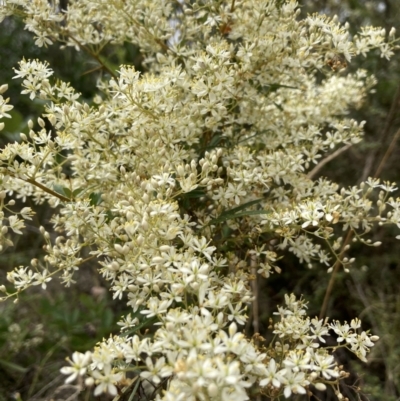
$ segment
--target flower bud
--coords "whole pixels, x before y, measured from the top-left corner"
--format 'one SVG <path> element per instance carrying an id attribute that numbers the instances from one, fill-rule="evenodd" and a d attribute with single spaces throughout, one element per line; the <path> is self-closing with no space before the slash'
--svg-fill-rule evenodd
<path id="1" fill-rule="evenodd" d="M 4 84 L 0 86 L 0 94 L 2 94 L 7 91 L 8 87 L 8 85 L 6 84 Z"/>
<path id="2" fill-rule="evenodd" d="M 326 386 L 325 384 L 321 383 L 315 383 L 314 385 L 317 390 L 321 391 L 325 391 L 327 387 Z"/>
<path id="3" fill-rule="evenodd" d="M 94 383 L 94 378 L 90 377 L 89 377 L 85 379 L 85 384 L 88 388 L 89 387 L 93 386 L 95 382 Z"/>
<path id="4" fill-rule="evenodd" d="M 229 331 L 229 335 L 232 337 L 236 334 L 237 330 L 237 326 L 235 322 L 234 322 L 230 324 L 228 331 Z"/>
<path id="5" fill-rule="evenodd" d="M 210 397 L 215 398 L 213 397 L 217 397 L 218 393 L 218 386 L 214 383 L 210 383 L 207 390 Z"/>

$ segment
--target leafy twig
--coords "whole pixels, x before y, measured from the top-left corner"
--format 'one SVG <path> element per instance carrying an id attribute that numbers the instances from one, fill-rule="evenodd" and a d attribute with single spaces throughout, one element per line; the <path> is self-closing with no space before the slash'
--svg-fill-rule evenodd
<path id="1" fill-rule="evenodd" d="M 24 181 L 29 183 L 41 189 L 45 192 L 51 195 L 56 197 L 61 200 L 65 202 L 69 202 L 72 200 L 52 190 L 33 179 L 29 178 L 28 179 L 24 179 L 20 178 L 21 179 Z"/>

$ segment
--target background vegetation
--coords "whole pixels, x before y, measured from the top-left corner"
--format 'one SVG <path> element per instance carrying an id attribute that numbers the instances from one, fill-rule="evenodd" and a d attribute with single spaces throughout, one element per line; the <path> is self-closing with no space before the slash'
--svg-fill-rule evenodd
<path id="1" fill-rule="evenodd" d="M 99 279 L 94 267 L 88 264 L 81 280 L 73 287 L 65 289 L 52 280 L 49 291 L 31 290 L 20 298 L 18 307 L 12 303 L 0 304 L 0 401 L 13 400 L 75 400 L 73 386 L 63 386 L 64 377 L 58 372 L 65 358 L 75 350 L 82 351 L 89 349 L 100 339 L 109 333 L 118 330 L 117 321 L 122 312 L 121 307 L 110 298 L 106 284 Z M 400 270 L 398 246 L 394 235 L 386 229 L 374 232 L 375 240 L 384 242 L 380 248 L 353 248 L 351 256 L 357 257 L 357 267 L 348 274 L 337 274 L 329 301 L 327 315 L 333 319 L 349 320 L 355 316 L 361 316 L 365 326 L 381 337 L 366 365 L 356 362 L 348 354 L 338 355 L 350 370 L 358 373 L 348 379 L 348 399 L 361 399 L 394 401 L 400 399 Z M 376 93 L 372 94 L 362 109 L 353 112 L 355 119 L 367 121 L 365 141 L 347 150 L 324 166 L 316 176 L 326 176 L 343 185 L 354 185 L 369 176 L 379 175 L 382 179 L 400 182 L 400 168 L 397 162 L 399 151 L 397 138 L 400 131 L 400 56 L 398 53 L 390 62 L 371 56 L 362 61 L 362 66 L 377 77 Z M 28 119 L 36 114 L 35 104 L 19 95 L 20 85 L 12 80 L 13 68 L 22 57 L 49 61 L 57 76 L 69 82 L 87 98 L 91 97 L 91 90 L 101 73 L 89 55 L 69 49 L 61 50 L 56 45 L 47 49 L 35 47 L 30 33 L 23 30 L 23 25 L 17 19 L 6 19 L 1 26 L 0 45 L 0 83 L 9 83 L 7 95 L 11 97 L 13 119 L 7 125 L 0 138 L 0 145 L 16 139 L 20 131 L 25 132 Z M 282 273 L 258 284 L 260 334 L 265 334 L 272 311 L 286 293 L 292 291 L 310 301 L 309 310 L 311 315 L 319 315 L 330 277 L 324 269 L 307 270 L 298 267 L 298 261 L 289 257 L 282 262 Z M 397 0 L 375 1 L 351 0 L 302 0 L 302 15 L 315 12 L 338 15 L 339 19 L 355 28 L 364 25 L 384 26 L 388 31 L 393 25 L 400 32 L 400 4 Z M 31 227 L 29 238 L 0 254 L 0 280 L 4 281 L 6 272 L 15 266 L 28 264 L 42 249 L 36 230 L 37 225 Z M 105 48 L 108 65 L 135 64 L 138 69 L 142 69 L 140 55 L 135 48 L 127 46 L 121 49 Z M 48 218 L 44 207 L 37 218 L 43 224 Z M 360 61 L 356 60 L 348 69 L 357 69 Z M 79 397 L 88 401 L 91 397 L 89 392 Z M 349 391 L 358 387 L 363 389 L 359 392 Z"/>

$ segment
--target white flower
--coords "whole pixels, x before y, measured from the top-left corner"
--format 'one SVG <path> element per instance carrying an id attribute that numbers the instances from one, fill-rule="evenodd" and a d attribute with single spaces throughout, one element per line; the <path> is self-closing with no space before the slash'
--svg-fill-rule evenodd
<path id="1" fill-rule="evenodd" d="M 283 362 L 284 366 L 289 368 L 294 372 L 298 372 L 301 370 L 306 370 L 310 368 L 311 366 L 309 363 L 311 358 L 309 353 L 302 350 L 298 350 L 294 351 L 291 351 L 286 357 Z"/>
<path id="2" fill-rule="evenodd" d="M 337 367 L 328 347 L 320 349 L 329 328 L 337 334 L 339 347 L 346 347 L 364 360 L 374 340 L 367 332 L 358 333 L 361 322 L 331 323 L 307 317 L 306 302 L 288 294 L 271 328 L 276 336 L 271 343 L 257 347 L 259 337 L 247 338 L 244 334 L 248 306 L 255 300 L 252 290 L 259 273 L 267 277 L 274 271 L 280 272 L 279 259 L 287 251 L 309 266 L 337 259 L 344 241 L 337 233 L 350 227 L 357 234 L 366 235 L 376 222 L 400 225 L 400 201 L 388 198 L 396 185 L 369 178 L 366 184 L 341 189 L 326 179 L 312 180 L 315 169 L 309 170 L 337 147 L 359 142 L 365 125 L 348 118 L 349 111 L 360 107 L 376 81 L 364 70 L 345 72 L 342 67 L 354 56 L 378 49 L 383 57 L 390 57 L 397 43 L 392 31 L 388 43 L 382 30 L 368 27 L 350 38 L 348 27 L 317 13 L 299 21 L 297 2 L 248 0 L 234 2 L 206 1 L 71 1 L 65 11 L 46 0 L 0 0 L 0 20 L 12 14 L 22 15 L 26 29 L 33 33 L 39 47 L 58 41 L 68 47 L 100 51 L 106 45 L 128 44 L 141 50 L 143 68 L 140 73 L 131 65 L 122 65 L 114 72 L 107 63 L 94 91 L 94 100 L 83 99 L 70 83 L 53 78 L 48 63 L 22 59 L 14 74 L 22 83 L 22 93 L 39 100 L 44 113 L 28 123 L 28 133 L 21 135 L 22 141 L 5 145 L 0 152 L 0 250 L 12 244 L 8 236 L 23 233 L 24 221 L 34 214 L 28 206 L 14 213 L 16 201 L 47 205 L 57 238 L 40 229 L 45 242 L 43 264 L 15 268 L 6 275 L 17 293 L 33 285 L 45 286 L 53 275 L 69 286 L 89 258 L 100 266 L 100 275 L 109 282 L 113 299 L 125 299 L 133 311 L 119 322 L 124 335 L 104 338 L 90 354 L 73 353 L 70 365 L 61 369 L 69 382 L 87 374 L 86 383 L 95 386 L 95 396 L 105 392 L 115 396 L 126 371 L 141 369 L 139 380 L 150 380 L 157 386 L 173 376 L 156 400 L 201 400 L 240 401 L 250 398 L 250 386 L 258 384 L 274 396 L 304 394 L 310 382 L 330 380 L 338 385 Z M 11 105 L 2 96 L 7 86 L 0 86 L 0 117 L 10 117 Z M 318 76 L 331 65 L 333 71 L 322 80 Z"/>
<path id="3" fill-rule="evenodd" d="M 73 352 L 71 361 L 68 357 L 67 360 L 71 366 L 64 367 L 60 369 L 60 372 L 65 375 L 71 375 L 66 379 L 66 383 L 70 383 L 74 381 L 78 376 L 82 376 L 86 374 L 89 365 L 91 361 L 91 352 L 87 351 L 84 354 L 79 352 Z"/>
<path id="4" fill-rule="evenodd" d="M 45 269 L 41 272 L 38 272 L 34 274 L 34 279 L 36 280 L 31 283 L 34 285 L 41 285 L 42 289 L 46 289 L 47 285 L 48 282 L 52 280 L 52 279 L 53 278 L 49 277 L 47 269 Z"/>
<path id="5" fill-rule="evenodd" d="M 146 360 L 146 369 L 148 370 L 142 371 L 140 375 L 142 378 L 150 380 L 156 384 L 159 384 L 163 378 L 172 375 L 173 371 L 172 367 L 166 365 L 165 357 L 158 358 L 154 365 L 151 358 L 147 357 Z"/>
<path id="6" fill-rule="evenodd" d="M 117 388 L 114 384 L 123 379 L 123 373 L 121 372 L 114 373 L 111 367 L 112 366 L 108 364 L 103 367 L 103 372 L 95 370 L 91 373 L 97 385 L 94 391 L 95 396 L 99 395 L 103 393 L 107 393 L 113 396 L 117 396 Z"/>
<path id="7" fill-rule="evenodd" d="M 308 386 L 309 382 L 305 377 L 305 372 L 294 372 L 290 370 L 287 370 L 283 378 L 284 394 L 285 397 L 288 398 L 293 394 L 305 394 L 306 390 L 305 387 Z"/>
<path id="8" fill-rule="evenodd" d="M 10 227 L 16 234 L 23 234 L 21 230 L 21 229 L 25 228 L 25 225 L 23 220 L 18 219 L 18 217 L 14 215 L 8 218 Z"/>
<path id="9" fill-rule="evenodd" d="M 13 109 L 13 107 L 12 105 L 8 105 L 9 99 L 4 99 L 0 94 L 0 118 L 6 117 L 7 118 L 11 118 L 11 115 L 7 112 Z"/>
<path id="10" fill-rule="evenodd" d="M 274 387 L 279 388 L 280 388 L 281 384 L 284 383 L 284 378 L 283 378 L 286 372 L 286 369 L 282 369 L 278 371 L 278 367 L 275 360 L 271 358 L 268 364 L 267 371 L 267 377 L 261 380 L 260 382 L 260 386 L 266 386 L 271 383 Z"/>
<path id="11" fill-rule="evenodd" d="M 328 355 L 318 354 L 318 353 L 313 356 L 313 362 L 316 364 L 312 367 L 317 372 L 321 372 L 324 378 L 328 380 L 330 380 L 339 376 L 339 372 L 337 368 L 336 369 L 336 364 L 333 356 L 332 355 Z"/>

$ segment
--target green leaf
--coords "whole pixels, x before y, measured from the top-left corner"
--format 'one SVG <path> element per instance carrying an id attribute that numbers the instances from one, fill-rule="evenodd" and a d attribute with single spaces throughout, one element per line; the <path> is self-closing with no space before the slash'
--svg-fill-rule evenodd
<path id="1" fill-rule="evenodd" d="M 250 201 L 239 206 L 224 212 L 217 218 L 212 220 L 209 224 L 215 224 L 240 217 L 245 217 L 245 216 L 265 214 L 270 213 L 265 210 L 243 210 L 245 209 L 259 203 L 265 199 L 263 198 Z"/>
<path id="2" fill-rule="evenodd" d="M 27 125 L 24 121 L 23 115 L 16 109 L 13 109 L 7 112 L 11 115 L 11 118 L 6 118 L 1 121 L 5 124 L 4 130 L 0 133 L 3 135 L 6 135 L 8 140 L 18 140 L 20 132 L 22 132 Z"/>
<path id="3" fill-rule="evenodd" d="M 206 147 L 206 149 L 212 149 L 216 147 L 223 139 L 222 134 L 215 134 L 211 139 L 209 143 Z"/>
<path id="4" fill-rule="evenodd" d="M 186 198 L 200 198 L 206 195 L 205 191 L 203 190 L 204 189 L 198 188 L 184 194 L 182 195 Z"/>
<path id="5" fill-rule="evenodd" d="M 105 310 L 102 315 L 102 325 L 105 330 L 109 329 L 112 325 L 114 320 L 114 315 L 110 309 L 105 309 Z"/>
<path id="6" fill-rule="evenodd" d="M 63 187 L 64 194 L 67 198 L 72 199 L 72 193 L 70 189 L 65 187 Z"/>
<path id="7" fill-rule="evenodd" d="M 235 214 L 222 216 L 222 215 L 216 219 L 212 220 L 209 224 L 216 224 L 237 218 L 242 217 L 254 215 L 259 215 L 266 214 L 270 213 L 266 210 L 257 210 L 253 211 L 246 211 Z"/>
<path id="8" fill-rule="evenodd" d="M 275 102 L 272 103 L 281 111 L 284 111 L 283 107 L 279 104 Z"/>
<path id="9" fill-rule="evenodd" d="M 75 190 L 72 192 L 72 194 L 74 198 L 78 195 L 82 193 L 85 189 L 83 188 L 79 188 Z"/>
<path id="10" fill-rule="evenodd" d="M 53 190 L 59 194 L 66 197 L 70 199 L 72 199 L 72 193 L 70 189 L 57 184 L 53 185 Z"/>
<path id="11" fill-rule="evenodd" d="M 263 198 L 259 198 L 245 203 L 227 211 L 224 211 L 221 215 L 221 216 L 234 214 L 235 213 L 241 210 L 243 210 L 249 207 L 259 203 L 265 199 Z"/>
<path id="12" fill-rule="evenodd" d="M 222 237 L 225 238 L 225 239 L 230 237 L 232 232 L 232 230 L 229 226 L 225 224 L 225 226 L 224 224 L 221 230 Z"/>
<path id="13" fill-rule="evenodd" d="M 93 192 L 89 195 L 90 203 L 90 205 L 95 206 L 101 204 L 102 200 L 101 193 L 97 193 Z"/>
<path id="14" fill-rule="evenodd" d="M 278 89 L 283 88 L 301 90 L 297 87 L 286 85 L 275 83 L 273 83 L 265 85 L 256 84 L 252 81 L 249 82 L 256 88 L 259 93 L 267 95 L 270 93 L 276 92 Z"/>
<path id="15" fill-rule="evenodd" d="M 28 370 L 28 368 L 25 368 L 19 365 L 12 362 L 6 361 L 2 359 L 0 359 L 0 365 L 4 366 L 4 367 L 9 369 L 14 370 L 21 373 L 26 373 Z"/>
<path id="16" fill-rule="evenodd" d="M 120 336 L 125 337 L 132 334 L 141 329 L 148 326 L 152 325 L 157 321 L 157 317 L 153 317 L 151 318 L 145 319 L 140 323 L 133 328 L 124 332 L 120 334 Z"/>
<path id="17" fill-rule="evenodd" d="M 274 92 L 281 88 L 298 89 L 300 89 L 299 88 L 292 86 L 277 84 L 270 84 L 265 88 L 268 88 L 268 92 Z"/>
<path id="18" fill-rule="evenodd" d="M 106 222 L 107 222 L 111 221 L 114 217 L 114 216 L 111 211 L 112 210 L 108 210 L 104 213 L 106 214 Z"/>

